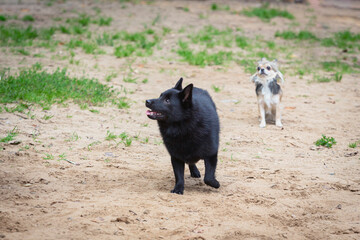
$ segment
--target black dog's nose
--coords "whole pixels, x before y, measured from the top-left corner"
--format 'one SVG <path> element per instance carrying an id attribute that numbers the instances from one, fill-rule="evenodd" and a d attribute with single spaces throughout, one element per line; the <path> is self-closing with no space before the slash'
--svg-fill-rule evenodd
<path id="1" fill-rule="evenodd" d="M 264 70 L 266 69 L 262 68 L 261 69 L 261 73 L 264 73 Z"/>
<path id="2" fill-rule="evenodd" d="M 152 104 L 152 100 L 146 100 L 146 105 L 145 103 L 146 107 L 150 107 Z"/>

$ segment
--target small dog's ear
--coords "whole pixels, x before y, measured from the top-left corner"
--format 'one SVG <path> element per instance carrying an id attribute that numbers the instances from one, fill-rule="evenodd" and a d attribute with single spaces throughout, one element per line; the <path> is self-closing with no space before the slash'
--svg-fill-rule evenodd
<path id="1" fill-rule="evenodd" d="M 251 76 L 250 81 L 251 79 L 251 82 L 255 83 L 257 78 L 258 78 L 257 73 L 255 73 L 255 74 Z"/>
<path id="2" fill-rule="evenodd" d="M 281 79 L 281 83 L 283 84 L 284 83 L 284 79 L 283 74 L 279 71 L 277 71 L 276 74 L 277 74 L 275 78 L 277 79 Z"/>
<path id="3" fill-rule="evenodd" d="M 274 59 L 274 60 L 270 62 L 270 66 L 271 65 L 274 70 L 275 68 L 275 71 L 278 71 L 278 63 L 277 59 Z"/>
<path id="4" fill-rule="evenodd" d="M 176 84 L 174 88 L 175 89 L 182 91 L 180 90 L 182 90 L 182 86 L 183 78 L 181 77 Z"/>
<path id="5" fill-rule="evenodd" d="M 193 84 L 190 84 L 184 88 L 179 94 L 180 98 L 182 102 L 185 107 L 190 107 L 192 104 L 192 96 Z"/>

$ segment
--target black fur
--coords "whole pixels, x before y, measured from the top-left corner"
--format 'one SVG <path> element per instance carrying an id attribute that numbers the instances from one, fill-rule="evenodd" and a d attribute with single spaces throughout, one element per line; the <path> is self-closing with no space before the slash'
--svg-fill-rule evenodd
<path id="1" fill-rule="evenodd" d="M 278 84 L 276 79 L 272 79 L 274 80 L 270 82 L 269 81 L 268 86 L 270 90 L 273 95 L 279 94 L 281 88 L 279 84 Z M 258 82 L 256 84 L 256 90 L 255 90 L 257 95 L 259 95 L 261 92 L 263 88 L 263 84 Z"/>
<path id="2" fill-rule="evenodd" d="M 217 114 L 215 105 L 207 91 L 195 87 L 191 84 L 182 89 L 182 77 L 177 83 L 174 88 L 167 90 L 161 94 L 159 98 L 155 99 L 146 100 L 146 106 L 151 109 L 148 113 L 149 118 L 157 120 L 164 143 L 170 155 L 176 182 L 174 188 L 171 192 L 179 194 L 183 194 L 184 188 L 184 169 L 185 163 L 189 164 L 189 168 L 191 177 L 199 178 L 201 175 L 195 164 L 201 159 L 204 159 L 205 165 L 205 174 L 204 181 L 206 184 L 215 188 L 219 188 L 220 184 L 215 177 L 215 172 L 217 164 L 217 158 L 219 142 L 219 119 Z"/>
<path id="3" fill-rule="evenodd" d="M 257 95 L 259 95 L 261 93 L 263 86 L 261 83 L 256 83 L 256 90 L 255 90 Z"/>
<path id="4" fill-rule="evenodd" d="M 279 93 L 280 91 L 280 85 L 278 84 L 276 79 L 275 79 L 269 83 L 269 87 L 272 94 L 275 95 Z"/>

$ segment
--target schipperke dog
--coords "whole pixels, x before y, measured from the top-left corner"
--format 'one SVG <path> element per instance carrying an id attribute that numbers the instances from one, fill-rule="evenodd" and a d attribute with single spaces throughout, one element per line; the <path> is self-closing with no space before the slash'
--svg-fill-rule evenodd
<path id="1" fill-rule="evenodd" d="M 221 184 L 215 179 L 219 141 L 219 120 L 215 105 L 207 91 L 194 87 L 191 83 L 183 89 L 182 84 L 183 79 L 181 77 L 174 87 L 162 93 L 159 98 L 155 99 L 146 100 L 146 107 L 151 108 L 146 113 L 150 119 L 157 120 L 164 143 L 170 155 L 176 182 L 172 193 L 183 194 L 184 188 L 184 172 L 185 162 L 189 165 L 191 177 L 200 178 L 201 176 L 196 164 L 200 159 L 204 159 L 205 165 L 205 173 L 204 182 L 208 185 L 215 188 L 219 188 Z"/>

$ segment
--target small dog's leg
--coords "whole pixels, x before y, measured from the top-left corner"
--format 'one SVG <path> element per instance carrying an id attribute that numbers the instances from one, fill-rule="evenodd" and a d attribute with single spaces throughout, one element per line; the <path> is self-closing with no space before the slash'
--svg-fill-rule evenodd
<path id="1" fill-rule="evenodd" d="M 280 104 L 278 104 L 280 103 L 276 104 L 276 126 L 281 127 L 283 127 L 281 120 Z"/>
<path id="2" fill-rule="evenodd" d="M 191 176 L 191 177 L 196 178 L 200 178 L 201 176 L 201 175 L 196 165 L 194 164 L 189 164 L 189 168 Z"/>
<path id="3" fill-rule="evenodd" d="M 215 175 L 216 168 L 217 162 L 217 154 L 213 155 L 215 156 L 208 157 L 204 159 L 205 165 L 205 172 L 204 183 L 208 185 L 215 188 L 219 188 L 220 187 L 220 183 L 216 180 Z"/>
<path id="4" fill-rule="evenodd" d="M 176 181 L 174 189 L 170 193 L 183 194 L 184 188 L 184 174 L 185 164 L 184 162 L 173 157 L 171 157 L 171 162 L 172 164 L 175 177 L 175 181 Z"/>
<path id="5" fill-rule="evenodd" d="M 262 128 L 264 128 L 266 125 L 265 114 L 265 110 L 263 105 L 261 104 L 259 104 L 259 110 L 260 114 L 261 122 L 259 126 Z"/>

